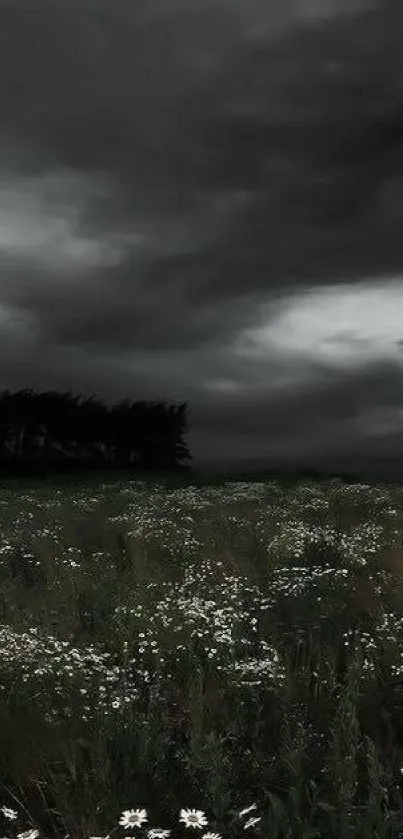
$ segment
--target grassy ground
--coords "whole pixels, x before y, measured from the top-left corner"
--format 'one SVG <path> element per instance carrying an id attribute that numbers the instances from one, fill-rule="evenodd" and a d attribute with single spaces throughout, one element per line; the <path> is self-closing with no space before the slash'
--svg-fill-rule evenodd
<path id="1" fill-rule="evenodd" d="M 267 480 L 238 482 L 213 476 L 137 476 L 135 480 L 111 474 L 67 482 L 4 481 L 0 489 L 0 803 L 0 832 L 23 839 L 72 837 L 146 835 L 151 839 L 195 832 L 205 837 L 235 837 L 247 832 L 267 839 L 360 838 L 396 839 L 403 834 L 403 541 L 403 488 L 309 481 L 286 485 Z"/>

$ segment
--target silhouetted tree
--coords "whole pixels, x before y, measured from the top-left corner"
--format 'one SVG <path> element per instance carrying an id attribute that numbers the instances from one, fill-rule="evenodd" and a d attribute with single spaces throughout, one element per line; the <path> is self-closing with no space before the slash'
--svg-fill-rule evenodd
<path id="1" fill-rule="evenodd" d="M 6 449 L 13 458 L 21 459 L 23 457 L 26 443 L 34 429 L 35 422 L 35 418 L 33 414 L 33 407 L 32 390 L 21 390 L 14 394 L 7 390 L 1 392 L 0 403 L 0 419 L 2 450 Z"/>
<path id="2" fill-rule="evenodd" d="M 181 404 L 175 412 L 175 406 L 170 406 L 166 409 L 162 403 L 152 403 L 148 418 L 147 413 L 140 405 L 140 412 L 142 419 L 140 437 L 140 460 L 141 468 L 152 470 L 156 468 L 173 469 L 177 466 L 178 460 L 191 459 L 187 447 L 183 444 L 182 435 L 187 429 L 184 413 L 188 403 Z"/>
<path id="3" fill-rule="evenodd" d="M 183 403 L 177 407 L 159 402 L 136 402 L 126 399 L 108 409 L 100 400 L 93 396 L 86 399 L 75 395 L 70 391 L 63 393 L 52 391 L 37 394 L 30 390 L 21 390 L 13 394 L 8 391 L 0 391 L 0 467 L 8 462 L 11 466 L 37 464 L 53 469 L 70 465 L 74 468 L 106 466 L 133 469 L 158 470 L 183 468 L 178 462 L 191 457 L 182 437 L 187 430 L 186 411 L 188 403 Z"/>

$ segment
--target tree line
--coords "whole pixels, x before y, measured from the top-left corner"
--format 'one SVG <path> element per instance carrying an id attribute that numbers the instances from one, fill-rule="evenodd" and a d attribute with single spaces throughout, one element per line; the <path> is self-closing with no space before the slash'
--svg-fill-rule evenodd
<path id="1" fill-rule="evenodd" d="M 182 438 L 188 429 L 186 412 L 188 407 L 187 402 L 176 405 L 160 402 L 134 401 L 126 399 L 109 408 L 95 396 L 85 398 L 70 391 L 64 393 L 52 391 L 36 393 L 30 388 L 11 393 L 8 389 L 0 391 L 0 471 L 9 471 L 25 469 L 41 472 L 41 467 L 56 469 L 106 468 L 145 471 L 174 471 L 190 468 L 180 461 L 193 460 Z"/>

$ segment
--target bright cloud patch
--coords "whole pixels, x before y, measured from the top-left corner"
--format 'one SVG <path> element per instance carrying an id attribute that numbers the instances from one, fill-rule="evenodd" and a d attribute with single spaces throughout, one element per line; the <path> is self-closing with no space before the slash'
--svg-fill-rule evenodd
<path id="1" fill-rule="evenodd" d="M 0 205 L 0 260 L 28 260 L 32 263 L 40 263 L 47 267 L 52 266 L 70 270 L 95 267 L 99 265 L 113 265 L 119 262 L 122 256 L 124 243 L 120 243 L 115 236 L 102 235 L 98 238 L 80 234 L 79 229 L 81 216 L 89 200 L 100 199 L 106 200 L 108 191 L 89 177 L 78 177 L 63 171 L 39 177 L 13 179 L 10 183 L 2 177 Z"/>
<path id="2" fill-rule="evenodd" d="M 398 279 L 375 285 L 361 284 L 353 288 L 342 286 L 313 291 L 282 305 L 282 311 L 269 319 L 266 325 L 255 330 L 245 330 L 235 349 L 242 356 L 262 359 L 266 353 L 268 360 L 273 351 L 286 357 L 295 356 L 316 359 L 331 366 L 348 367 L 376 359 L 398 359 L 402 357 L 403 328 L 401 314 L 403 303 L 403 282 Z"/>

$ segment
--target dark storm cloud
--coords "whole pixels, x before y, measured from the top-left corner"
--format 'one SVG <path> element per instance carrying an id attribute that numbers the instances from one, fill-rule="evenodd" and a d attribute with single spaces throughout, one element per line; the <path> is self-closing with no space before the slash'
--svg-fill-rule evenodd
<path id="1" fill-rule="evenodd" d="M 393 266 L 402 256 L 401 238 L 391 220 L 398 211 L 400 193 L 390 196 L 389 182 L 403 176 L 401 150 L 403 134 L 402 91 L 403 65 L 399 34 L 403 15 L 395 3 L 384 2 L 375 10 L 327 18 L 309 29 L 289 27 L 257 45 L 245 37 L 245 15 L 231 13 L 229 4 L 194 3 L 191 10 L 170 3 L 165 14 L 152 13 L 146 2 L 47 2 L 30 7 L 15 1 L 1 4 L 0 53 L 0 88 L 3 140 L 16 147 L 26 166 L 67 166 L 75 172 L 107 173 L 115 187 L 115 196 L 89 205 L 87 223 L 99 232 L 176 213 L 191 216 L 204 196 L 207 217 L 218 193 L 248 192 L 250 199 L 240 203 L 226 232 L 203 251 L 208 270 L 188 288 L 202 297 L 243 289 L 245 282 L 262 291 L 266 284 L 333 279 L 341 272 L 359 276 Z M 284 2 L 289 21 L 295 21 L 297 4 Z M 171 269 L 156 258 L 155 271 Z M 200 264 L 198 251 L 187 262 Z M 247 4 L 234 4 L 234 9 L 247 9 Z"/>
<path id="2" fill-rule="evenodd" d="M 224 431 L 227 427 L 235 434 L 264 436 L 266 428 L 270 427 L 270 432 L 275 435 L 288 434 L 297 429 L 299 434 L 311 429 L 320 434 L 320 427 L 331 421 L 343 419 L 354 419 L 369 410 L 374 406 L 378 408 L 397 407 L 403 403 L 403 381 L 397 365 L 390 362 L 379 361 L 365 366 L 361 369 L 327 374 L 327 380 L 320 382 L 319 378 L 310 385 L 295 385 L 291 392 L 281 393 L 274 390 L 268 394 L 268 389 L 263 387 L 253 389 L 248 395 L 226 394 L 225 406 L 221 403 L 220 417 L 217 416 L 217 408 L 220 403 L 219 396 L 208 405 L 199 407 L 200 423 L 206 428 Z M 295 406 L 298 405 L 298 423 L 296 425 Z"/>
<path id="3" fill-rule="evenodd" d="M 354 439 L 354 419 L 389 399 L 401 400 L 399 361 L 371 357 L 371 338 L 350 333 L 349 343 L 369 352 L 367 364 L 333 369 L 323 359 L 296 352 L 288 358 L 272 346 L 258 360 L 234 355 L 231 348 L 242 330 L 264 325 L 268 305 L 272 320 L 308 289 L 376 281 L 381 286 L 400 273 L 403 256 L 403 56 L 400 43 L 403 10 L 396 0 L 374 2 L 222 0 L 213 2 L 90 0 L 49 0 L 30 6 L 17 0 L 0 4 L 0 302 L 3 306 L 0 343 L 9 360 L 7 387 L 67 387 L 112 399 L 132 395 L 190 400 L 192 426 L 202 434 L 262 444 L 268 436 L 312 435 L 325 443 L 336 423 L 345 441 Z M 215 391 L 205 386 L 215 379 L 236 383 L 234 389 Z M 282 368 L 291 376 L 289 387 L 275 387 Z"/>

